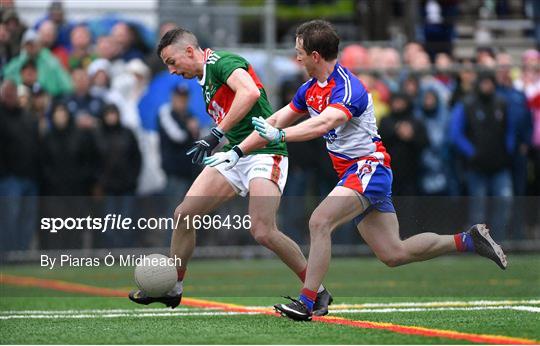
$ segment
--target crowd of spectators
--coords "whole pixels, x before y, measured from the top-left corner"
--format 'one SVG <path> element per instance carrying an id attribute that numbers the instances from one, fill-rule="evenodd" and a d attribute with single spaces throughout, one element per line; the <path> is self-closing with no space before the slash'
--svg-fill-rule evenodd
<path id="1" fill-rule="evenodd" d="M 136 24 L 118 20 L 99 35 L 87 23 L 74 23 L 65 18 L 62 3 L 54 1 L 49 7 L 48 13 L 32 26 L 22 22 L 13 8 L 2 8 L 0 27 L 0 67 L 2 74 L 0 105 L 0 196 L 7 196 L 0 205 L 1 249 L 28 249 L 35 229 L 39 206 L 36 196 L 91 196 L 103 198 L 105 211 L 129 215 L 134 213 L 133 195 L 165 195 L 170 197 L 165 208 L 167 214 L 186 191 L 198 171 L 185 156 L 186 149 L 209 125 L 198 86 L 177 76 L 168 76 L 164 65 L 144 41 Z M 372 95 L 381 136 L 392 158 L 395 196 L 471 196 L 479 200 L 471 204 L 470 222 L 480 222 L 486 219 L 485 196 L 499 196 L 493 208 L 493 224 L 499 239 L 505 238 L 504 229 L 508 224 L 513 196 L 540 195 L 540 52 L 527 49 L 516 62 L 506 51 L 480 47 L 474 56 L 459 60 L 446 53 L 437 53 L 431 59 L 422 43 L 410 42 L 400 51 L 391 47 L 348 45 L 343 50 L 339 63 L 358 74 Z M 322 149 L 322 141 L 290 145 L 290 171 L 285 196 L 325 195 L 337 180 Z M 283 78 L 279 89 L 282 106 L 288 102 L 305 77 L 298 68 L 299 74 Z M 54 215 L 80 214 L 80 206 L 58 200 L 41 210 Z M 284 217 L 296 238 L 302 238 L 304 219 L 297 214 Z M 104 240 L 116 246 L 134 245 L 124 237 Z M 176 24 L 166 23 L 159 28 L 158 38 Z M 285 215 L 295 208 L 285 208 Z M 41 245 L 51 241 L 44 238 Z"/>

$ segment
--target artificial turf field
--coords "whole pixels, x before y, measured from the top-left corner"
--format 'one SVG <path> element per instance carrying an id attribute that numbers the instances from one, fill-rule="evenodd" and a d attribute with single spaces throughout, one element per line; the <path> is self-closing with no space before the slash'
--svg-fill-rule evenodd
<path id="1" fill-rule="evenodd" d="M 278 260 L 248 260 L 192 261 L 185 281 L 184 304 L 175 310 L 167 309 L 161 305 L 139 306 L 121 297 L 133 287 L 132 268 L 111 267 L 47 269 L 36 266 L 2 266 L 0 293 L 0 343 L 5 344 L 292 344 L 449 344 L 474 343 L 488 344 L 507 343 L 540 343 L 540 255 L 509 255 L 509 269 L 502 271 L 493 262 L 469 255 L 446 257 L 396 268 L 387 268 L 373 258 L 334 259 L 325 282 L 335 299 L 329 316 L 309 323 L 291 321 L 273 314 L 269 307 L 284 300 L 281 295 L 296 296 L 300 287 L 295 277 Z"/>

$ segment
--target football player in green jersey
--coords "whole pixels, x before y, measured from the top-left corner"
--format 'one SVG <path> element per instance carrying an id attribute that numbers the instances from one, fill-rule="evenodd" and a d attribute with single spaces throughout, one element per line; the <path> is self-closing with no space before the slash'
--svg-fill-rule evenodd
<path id="1" fill-rule="evenodd" d="M 149 297 L 139 290 L 132 291 L 128 297 L 141 305 L 159 302 L 175 308 L 180 302 L 183 290 L 183 280 L 187 265 L 195 249 L 195 229 L 185 222 L 195 215 L 205 215 L 215 210 L 222 204 L 237 195 L 245 196 L 249 193 L 249 214 L 251 218 L 251 233 L 257 242 L 271 250 L 304 282 L 307 262 L 298 245 L 276 227 L 276 214 L 287 176 L 288 161 L 285 143 L 272 144 L 244 155 L 238 145 L 253 132 L 252 118 L 260 116 L 266 119 L 273 113 L 262 84 L 251 66 L 243 57 L 224 51 L 202 50 L 194 33 L 182 28 L 177 28 L 165 33 L 158 46 L 157 53 L 168 68 L 169 72 L 188 79 L 197 78 L 202 88 L 207 110 L 217 124 L 207 136 L 197 141 L 187 154 L 192 156 L 193 163 L 201 164 L 226 137 L 228 141 L 219 157 L 222 164 L 205 168 L 191 186 L 184 199 L 176 209 L 174 215 L 177 226 L 171 239 L 171 255 L 182 259 L 182 266 L 178 268 L 178 282 L 174 289 L 163 297 Z M 318 297 L 314 310 L 319 315 L 326 315 L 332 299 L 327 290 L 321 285 L 318 291 Z"/>

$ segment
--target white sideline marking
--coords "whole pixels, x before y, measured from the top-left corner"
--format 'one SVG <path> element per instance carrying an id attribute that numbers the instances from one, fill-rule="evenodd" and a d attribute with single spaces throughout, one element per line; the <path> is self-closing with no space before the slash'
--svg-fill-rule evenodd
<path id="1" fill-rule="evenodd" d="M 511 308 L 515 310 L 522 311 L 535 312 L 540 313 L 540 308 L 536 307 L 520 306 L 516 306 Z"/>
<path id="2" fill-rule="evenodd" d="M 353 310 L 359 312 L 366 311 L 377 312 L 376 308 L 381 308 L 380 310 L 387 308 L 419 308 L 423 307 L 428 308 L 451 308 L 501 306 L 509 307 L 513 305 L 540 305 L 540 300 L 479 300 L 477 301 L 452 301 L 418 302 L 384 303 L 346 304 L 334 304 L 329 307 L 332 311 L 337 312 Z M 13 315 L 17 314 L 34 315 L 52 315 L 79 314 L 83 313 L 88 314 L 103 314 L 126 313 L 164 313 L 197 312 L 220 311 L 220 308 L 195 308 L 177 307 L 174 311 L 164 307 L 162 308 L 144 308 L 122 309 L 90 309 L 68 310 L 8 310 L 0 311 L 0 315 Z M 246 306 L 245 308 L 251 310 L 265 309 L 272 310 L 269 306 Z M 526 307 L 528 310 L 521 306 L 520 310 L 537 312 L 538 308 Z M 375 308 L 374 310 L 367 310 L 371 308 Z"/>
<path id="3" fill-rule="evenodd" d="M 255 311 L 238 312 L 218 311 L 192 311 L 197 309 L 169 310 L 163 309 L 131 309 L 73 310 L 55 311 L 35 310 L 3 311 L 0 316 L 0 320 L 19 319 L 71 319 L 92 318 L 147 317 L 215 316 L 240 315 L 255 315 L 263 313 Z M 331 312 L 339 314 L 358 313 L 379 313 L 412 312 L 447 311 L 475 311 L 498 310 L 513 310 L 540 313 L 540 308 L 520 305 L 502 305 L 498 306 L 457 307 L 446 307 L 424 308 L 418 307 L 406 308 L 344 309 L 336 309 Z"/>
<path id="4" fill-rule="evenodd" d="M 172 309 L 163 307 L 164 308 L 149 308 L 119 309 L 90 309 L 68 310 L 14 310 L 0 311 L 0 315 L 5 314 L 28 314 L 32 315 L 41 314 L 73 314 L 88 313 L 92 314 L 109 313 L 119 313 L 140 312 L 144 313 L 157 312 L 165 312 L 169 311 L 180 312 L 189 312 L 212 311 L 216 310 L 219 311 L 222 309 L 216 308 L 182 308 L 178 307 L 173 310 Z"/>
<path id="5" fill-rule="evenodd" d="M 154 317 L 189 316 L 213 316 L 236 315 L 253 315 L 262 314 L 259 312 L 233 312 L 216 311 L 212 312 L 182 312 L 176 313 L 172 312 L 164 313 L 140 313 L 136 314 L 124 313 L 88 314 L 21 314 L 0 316 L 0 320 L 17 319 L 73 319 L 96 318 L 109 318 L 130 317 L 134 317 L 138 318 L 143 317 Z M 79 311 L 84 313 L 84 310 Z"/>
<path id="6" fill-rule="evenodd" d="M 393 308 L 371 309 L 340 309 L 332 310 L 332 313 L 379 313 L 402 312 L 417 312 L 440 311 L 474 311 L 497 310 L 515 310 L 533 312 L 540 312 L 540 308 L 524 306 L 486 306 L 484 307 L 447 307 L 425 308 Z"/>
<path id="7" fill-rule="evenodd" d="M 385 303 L 375 303 L 353 304 L 332 304 L 329 308 L 330 310 L 345 309 L 354 309 L 377 308 L 395 308 L 418 307 L 461 307 L 490 306 L 513 305 L 536 305 L 540 304 L 540 300 L 534 299 L 532 300 L 487 300 L 465 301 L 445 301 L 423 302 L 407 302 Z M 264 306 L 248 306 L 247 309 L 256 309 L 265 308 Z"/>

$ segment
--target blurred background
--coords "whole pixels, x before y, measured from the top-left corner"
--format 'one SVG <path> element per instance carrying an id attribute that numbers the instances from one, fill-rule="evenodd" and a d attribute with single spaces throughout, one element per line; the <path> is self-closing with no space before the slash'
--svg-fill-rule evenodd
<path id="1" fill-rule="evenodd" d="M 68 231 L 55 234 L 40 230 L 40 218 L 102 216 L 112 212 L 129 218 L 170 216 L 200 170 L 185 155 L 186 149 L 212 127 L 197 81 L 169 75 L 154 49 L 161 36 L 176 25 L 188 28 L 198 36 L 201 46 L 233 51 L 247 58 L 262 80 L 275 110 L 287 104 L 307 77 L 295 60 L 294 33 L 299 23 L 319 17 L 333 22 L 342 39 L 340 63 L 358 75 L 373 96 L 380 134 L 392 158 L 394 174 L 393 189 L 403 237 L 426 231 L 453 234 L 476 222 L 488 222 L 496 239 L 512 251 L 540 251 L 540 0 L 204 0 L 68 1 L 0 0 L 0 200 L 0 246 L 3 260 L 18 261 L 38 257 L 43 250 L 74 249 L 87 252 L 143 248 L 167 248 L 171 232 L 122 232 Z M 279 215 L 280 229 L 304 246 L 309 243 L 307 220 L 316 205 L 338 182 L 321 140 L 290 144 L 289 176 Z M 268 250 L 256 245 L 246 230 L 232 231 L 200 231 L 196 257 L 250 257 L 269 256 Z M 351 224 L 335 234 L 335 255 L 369 253 Z M 246 201 L 239 200 L 217 211 L 222 215 L 247 213 Z"/>

